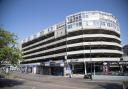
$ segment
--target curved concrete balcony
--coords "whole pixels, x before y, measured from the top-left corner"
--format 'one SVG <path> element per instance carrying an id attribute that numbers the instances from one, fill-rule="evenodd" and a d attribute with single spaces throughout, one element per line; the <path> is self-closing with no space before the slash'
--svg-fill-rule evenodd
<path id="1" fill-rule="evenodd" d="M 39 57 L 27 59 L 24 61 L 30 61 L 35 60 L 44 59 L 52 57 L 65 56 L 66 54 L 66 52 L 62 53 L 54 54 L 51 55 Z"/>
<path id="2" fill-rule="evenodd" d="M 94 45 L 98 45 L 96 46 L 101 45 L 111 45 L 121 47 L 121 45 L 117 43 L 113 42 L 109 42 L 101 41 L 98 41 L 94 42 L 83 42 L 70 44 L 67 44 L 67 47 L 72 47 L 84 45 L 86 46 L 87 45 L 91 45 L 89 46 Z"/>
<path id="3" fill-rule="evenodd" d="M 37 42 L 36 42 L 33 44 L 23 47 L 22 49 L 25 49 L 39 44 L 50 40 L 55 38 L 53 37 L 49 37 L 51 38 L 48 38 L 44 40 Z"/>
<path id="4" fill-rule="evenodd" d="M 120 61 L 120 58 L 118 57 L 108 57 L 110 58 L 106 57 L 102 57 L 100 58 L 85 58 L 73 59 L 67 59 L 67 62 L 91 62 L 104 61 Z"/>
<path id="5" fill-rule="evenodd" d="M 56 41 L 48 44 L 36 47 L 35 48 L 24 51 L 22 52 L 24 53 L 32 51 L 38 49 L 46 47 L 52 45 L 56 45 L 54 44 L 60 43 L 66 41 L 66 39 L 62 39 L 57 41 Z"/>
<path id="6" fill-rule="evenodd" d="M 84 54 L 89 53 L 113 53 L 122 54 L 122 52 L 117 50 L 113 50 L 103 49 L 93 49 L 89 50 L 83 50 L 73 51 L 67 52 L 67 55 L 78 54 L 79 54 L 86 53 Z"/>
<path id="7" fill-rule="evenodd" d="M 60 46 L 59 47 L 55 47 L 56 48 L 48 49 L 48 50 L 43 50 L 44 51 L 34 52 L 35 53 L 28 54 L 23 56 L 23 57 L 28 57 L 28 56 L 37 55 L 42 53 L 50 52 L 50 51 L 55 51 L 55 50 L 63 49 L 67 47 L 69 48 L 69 47 L 77 47 L 77 46 L 83 46 L 84 45 L 86 46 L 86 45 L 90 45 L 91 46 L 91 45 L 96 45 L 99 46 L 99 45 L 108 45 L 109 46 L 110 45 L 121 47 L 122 46 L 116 43 L 113 43 L 113 42 L 91 42 L 91 45 L 90 45 L 90 42 L 81 42 L 81 43 L 68 44 L 67 46 L 66 45 Z"/>
<path id="8" fill-rule="evenodd" d="M 84 34 L 82 35 L 74 36 L 66 38 L 68 39 L 66 40 L 71 40 L 81 38 L 88 38 L 91 37 L 89 38 L 98 37 L 103 37 L 116 39 L 120 41 L 120 37 L 119 39 L 117 36 L 105 34 Z"/>
<path id="9" fill-rule="evenodd" d="M 68 44 L 67 46 L 65 45 L 54 48 L 50 49 L 37 52 L 25 55 L 22 57 L 26 57 L 34 55 L 38 55 L 39 54 L 48 52 L 57 50 L 66 48 L 66 47 L 70 48 L 68 47 L 74 47 L 86 45 L 84 46 L 88 45 L 91 45 L 89 46 L 94 45 L 98 45 L 96 46 L 103 45 L 109 45 L 107 46 L 111 45 L 120 47 L 122 46 L 116 43 L 110 42 L 91 42 L 92 43 L 90 44 L 90 42 L 81 42 L 81 43 Z"/>

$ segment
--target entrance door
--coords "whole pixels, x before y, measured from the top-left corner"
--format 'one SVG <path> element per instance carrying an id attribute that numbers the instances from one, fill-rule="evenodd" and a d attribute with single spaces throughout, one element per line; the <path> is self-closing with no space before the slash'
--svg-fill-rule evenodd
<path id="1" fill-rule="evenodd" d="M 85 70 L 84 72 L 84 63 L 80 63 L 78 64 L 73 64 L 72 68 L 73 70 L 73 74 L 84 74 Z M 73 69 L 73 67 L 74 67 L 74 68 Z"/>
<path id="2" fill-rule="evenodd" d="M 57 76 L 63 76 L 64 70 L 64 68 L 62 67 L 51 67 L 51 74 Z"/>

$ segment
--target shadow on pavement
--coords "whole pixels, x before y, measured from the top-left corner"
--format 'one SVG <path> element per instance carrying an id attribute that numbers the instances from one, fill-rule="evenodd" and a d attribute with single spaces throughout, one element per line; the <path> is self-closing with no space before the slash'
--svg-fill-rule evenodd
<path id="1" fill-rule="evenodd" d="M 108 84 L 100 84 L 98 85 L 104 89 L 123 89 L 123 88 L 122 84 L 110 83 L 106 83 Z"/>
<path id="2" fill-rule="evenodd" d="M 8 79 L 0 78 L 0 88 L 8 87 L 12 87 L 18 85 L 22 85 L 23 83 L 23 81 L 18 80 Z"/>

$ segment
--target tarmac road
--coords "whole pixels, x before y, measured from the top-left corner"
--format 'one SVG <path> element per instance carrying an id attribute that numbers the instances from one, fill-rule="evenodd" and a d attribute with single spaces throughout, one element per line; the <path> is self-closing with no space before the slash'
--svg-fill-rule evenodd
<path id="1" fill-rule="evenodd" d="M 87 80 L 80 78 L 68 78 L 55 76 L 45 75 L 40 75 L 24 74 L 18 74 L 18 76 L 13 80 L 0 79 L 0 89 L 123 89 L 122 87 L 122 83 L 117 81 L 99 81 Z"/>

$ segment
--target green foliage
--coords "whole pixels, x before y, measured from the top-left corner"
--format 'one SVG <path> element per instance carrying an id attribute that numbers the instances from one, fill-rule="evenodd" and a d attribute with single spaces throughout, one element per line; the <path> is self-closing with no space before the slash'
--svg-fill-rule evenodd
<path id="1" fill-rule="evenodd" d="M 0 65 L 3 64 L 11 64 L 16 65 L 18 62 L 19 64 L 19 62 L 21 58 L 21 53 L 18 47 L 17 48 L 18 44 L 16 43 L 17 37 L 17 36 L 12 33 L 9 32 L 4 30 L 5 29 L 0 28 Z"/>
<path id="2" fill-rule="evenodd" d="M 10 74 L 11 73 L 0 72 L 0 78 L 5 78 L 9 76 Z"/>

